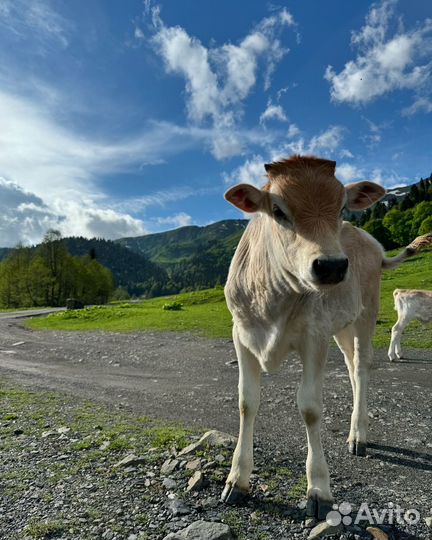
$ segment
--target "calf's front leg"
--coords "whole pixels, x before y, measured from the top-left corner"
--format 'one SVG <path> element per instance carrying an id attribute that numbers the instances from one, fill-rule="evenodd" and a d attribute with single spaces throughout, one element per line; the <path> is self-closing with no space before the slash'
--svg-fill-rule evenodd
<path id="1" fill-rule="evenodd" d="M 307 515 L 323 520 L 331 509 L 333 499 L 330 488 L 329 473 L 322 446 L 320 432 L 322 413 L 322 391 L 324 371 L 328 349 L 327 340 L 321 339 L 316 336 L 306 336 L 304 344 L 300 353 L 303 365 L 302 379 L 297 394 L 297 403 L 306 427 L 308 446 L 308 451 L 306 464 L 307 484 Z"/>
<path id="2" fill-rule="evenodd" d="M 239 373 L 239 400 L 240 422 L 239 435 L 236 448 L 234 452 L 231 469 L 221 497 L 221 501 L 231 504 L 240 503 L 249 492 L 249 481 L 253 466 L 253 433 L 255 417 L 259 407 L 260 397 L 260 381 L 261 369 L 257 359 L 239 340 L 235 327 L 233 333 L 234 343 L 238 359 Z"/>

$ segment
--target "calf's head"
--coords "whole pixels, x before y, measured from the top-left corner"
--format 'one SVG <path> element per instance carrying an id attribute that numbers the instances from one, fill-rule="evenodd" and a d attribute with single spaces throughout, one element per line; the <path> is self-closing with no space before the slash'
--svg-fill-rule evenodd
<path id="1" fill-rule="evenodd" d="M 335 177 L 336 162 L 312 157 L 293 156 L 285 160 L 264 165 L 269 182 L 260 190 L 249 184 L 238 184 L 226 192 L 225 199 L 246 213 L 260 213 L 262 221 L 262 234 L 258 241 L 266 244 L 266 250 L 273 264 L 289 272 L 307 289 L 315 290 L 334 285 L 344 280 L 349 268 L 349 262 L 340 242 L 343 209 L 356 210 L 366 209 L 385 195 L 385 189 L 378 185 L 367 181 L 344 185 Z"/>

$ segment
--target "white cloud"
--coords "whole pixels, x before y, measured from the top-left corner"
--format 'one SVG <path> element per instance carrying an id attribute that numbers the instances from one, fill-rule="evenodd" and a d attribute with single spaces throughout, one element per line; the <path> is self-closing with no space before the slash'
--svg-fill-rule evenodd
<path id="1" fill-rule="evenodd" d="M 276 120 L 287 123 L 288 119 L 284 110 L 281 105 L 275 105 L 269 102 L 266 109 L 260 116 L 260 124 L 265 124 L 266 121 L 271 120 Z"/>
<path id="2" fill-rule="evenodd" d="M 342 164 L 337 164 L 336 173 L 337 178 L 346 183 L 349 183 L 358 180 L 362 179 L 363 175 L 363 171 L 356 166 L 352 164 L 346 163 L 340 163 Z"/>
<path id="3" fill-rule="evenodd" d="M 0 0 L 0 28 L 15 39 L 20 40 L 35 41 L 38 46 L 32 50 L 41 54 L 45 53 L 47 47 L 51 44 L 55 44 L 64 47 L 68 46 L 68 35 L 70 31 L 71 24 L 67 21 L 51 7 L 51 3 L 47 0 L 31 0 L 30 2 L 26 0 Z"/>
<path id="4" fill-rule="evenodd" d="M 246 160 L 243 164 L 236 168 L 232 172 L 223 174 L 224 183 L 229 184 L 234 184 L 243 183 L 252 184 L 258 187 L 262 187 L 266 181 L 266 173 L 264 167 L 265 161 L 261 155 L 255 155 L 251 158 Z"/>
<path id="5" fill-rule="evenodd" d="M 288 138 L 293 138 L 298 136 L 301 132 L 300 130 L 296 124 L 290 124 L 288 130 L 287 134 Z"/>
<path id="6" fill-rule="evenodd" d="M 134 32 L 134 37 L 139 40 L 141 40 L 145 39 L 145 35 L 143 31 L 140 27 L 136 26 Z"/>
<path id="7" fill-rule="evenodd" d="M 342 158 L 354 158 L 354 156 L 350 150 L 346 149 L 341 149 L 339 152 L 339 156 Z"/>
<path id="8" fill-rule="evenodd" d="M 407 107 L 402 110 L 402 115 L 406 116 L 410 116 L 415 114 L 418 112 L 422 111 L 426 113 L 432 113 L 432 100 L 427 98 L 418 97 L 411 106 Z"/>
<path id="9" fill-rule="evenodd" d="M 151 41 L 156 51 L 164 60 L 166 72 L 180 75 L 185 79 L 187 112 L 189 120 L 195 125 L 211 125 L 213 130 L 212 149 L 213 154 L 218 160 L 242 153 L 245 148 L 235 133 L 238 121 L 241 117 L 244 102 L 257 83 L 260 63 L 264 69 L 264 84 L 268 89 L 271 75 L 276 65 L 288 51 L 282 46 L 278 36 L 286 26 L 294 25 L 293 18 L 285 8 L 262 20 L 238 45 L 226 43 L 219 47 L 206 47 L 195 37 L 189 35 L 184 28 L 166 26 L 160 16 L 160 7 L 153 7 L 147 2 L 147 10 L 151 13 L 153 34 Z M 227 131 L 232 132 L 227 138 Z"/>
<path id="10" fill-rule="evenodd" d="M 426 84 L 432 73 L 432 63 L 429 58 L 432 50 L 432 19 L 426 19 L 423 24 L 410 31 L 405 31 L 400 24 L 397 29 L 391 32 L 391 23 L 394 17 L 395 0 L 385 0 L 380 5 L 374 4 L 367 15 L 365 25 L 357 32 L 352 34 L 352 44 L 358 48 L 358 54 L 355 60 L 348 61 L 341 72 L 337 74 L 332 66 L 328 66 L 325 73 L 325 78 L 331 83 L 331 96 L 334 101 L 345 102 L 356 104 L 366 103 L 391 91 L 405 89 L 421 92 L 426 89 Z"/>
<path id="11" fill-rule="evenodd" d="M 179 213 L 172 216 L 165 217 L 161 217 L 157 219 L 157 223 L 163 225 L 171 225 L 175 227 L 182 227 L 190 225 L 193 223 L 192 217 L 184 212 Z"/>
<path id="12" fill-rule="evenodd" d="M 338 148 L 342 141 L 344 128 L 340 126 L 332 126 L 326 130 L 319 135 L 312 137 L 308 147 L 308 152 L 314 153 L 315 152 L 334 152 Z"/>
<path id="13" fill-rule="evenodd" d="M 86 207 L 73 200 L 55 200 L 48 204 L 40 197 L 24 189 L 16 183 L 0 177 L 0 229 L 1 247 L 11 247 L 22 241 L 25 245 L 38 243 L 49 228 L 59 229 L 64 236 L 79 235 L 91 237 L 117 238 L 123 236 L 139 235 L 145 233 L 145 228 L 143 222 L 128 215 L 106 209 L 90 206 Z"/>

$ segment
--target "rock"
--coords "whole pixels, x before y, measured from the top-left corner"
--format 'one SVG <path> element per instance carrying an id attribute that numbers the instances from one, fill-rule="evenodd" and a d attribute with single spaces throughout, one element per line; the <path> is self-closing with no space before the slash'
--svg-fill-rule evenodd
<path id="1" fill-rule="evenodd" d="M 200 468 L 201 462 L 200 458 L 199 460 L 198 458 L 187 463 L 185 467 L 186 469 L 193 470 Z"/>
<path id="2" fill-rule="evenodd" d="M 184 529 L 169 534 L 162 540 L 234 540 L 234 536 L 229 528 L 226 524 L 202 521 L 196 521 Z"/>
<path id="3" fill-rule="evenodd" d="M 313 517 L 310 517 L 305 520 L 305 525 L 304 523 L 305 528 L 311 529 L 317 525 L 317 519 Z"/>
<path id="4" fill-rule="evenodd" d="M 103 443 L 99 446 L 99 450 L 103 450 L 101 451 L 107 450 L 110 446 L 110 441 L 106 440 L 107 441 L 103 441 Z"/>
<path id="5" fill-rule="evenodd" d="M 16 429 L 15 429 L 13 433 L 14 433 L 15 436 L 19 436 L 23 434 L 25 432 L 22 429 L 18 428 Z"/>
<path id="6" fill-rule="evenodd" d="M 425 518 L 425 522 L 427 526 L 427 527 L 432 528 L 432 516 L 430 516 Z"/>
<path id="7" fill-rule="evenodd" d="M 203 486 L 205 481 L 203 473 L 200 471 L 196 471 L 193 476 L 189 479 L 188 484 L 186 491 L 190 492 L 191 491 L 196 491 L 200 490 Z"/>
<path id="8" fill-rule="evenodd" d="M 172 473 L 175 470 L 179 463 L 179 461 L 175 459 L 167 459 L 163 464 L 159 472 L 163 475 L 168 475 Z"/>
<path id="9" fill-rule="evenodd" d="M 382 529 L 375 527 L 367 527 L 366 530 L 374 539 L 379 540 L 389 540 L 389 538 L 388 534 L 383 531 Z"/>
<path id="10" fill-rule="evenodd" d="M 56 433 L 58 432 L 52 431 L 45 431 L 44 433 L 43 431 L 41 437 L 44 438 L 50 437 L 58 434 Z"/>
<path id="11" fill-rule="evenodd" d="M 343 527 L 341 524 L 337 525 L 332 525 L 326 522 L 321 522 L 312 529 L 308 536 L 308 540 L 311 540 L 321 538 L 328 536 L 334 535 L 339 532 L 342 531 Z"/>
<path id="12" fill-rule="evenodd" d="M 62 434 L 68 433 L 71 429 L 71 428 L 64 426 L 61 427 L 57 429 L 57 433 Z"/>
<path id="13" fill-rule="evenodd" d="M 165 478 L 162 483 L 165 488 L 169 490 L 171 490 L 175 488 L 176 486 L 176 481 L 170 478 Z"/>
<path id="14" fill-rule="evenodd" d="M 179 452 L 178 456 L 182 456 L 194 453 L 196 450 L 204 448 L 205 446 L 218 447 L 233 447 L 237 440 L 234 436 L 216 430 L 212 430 L 207 432 L 196 442 L 191 444 Z"/>
<path id="15" fill-rule="evenodd" d="M 177 498 L 170 500 L 167 506 L 168 509 L 171 514 L 176 517 L 177 516 L 190 514 L 191 510 L 184 502 Z"/>
<path id="16" fill-rule="evenodd" d="M 133 454 L 130 454 L 114 465 L 114 468 L 127 467 L 132 467 L 146 462 L 146 458 L 142 457 L 139 457 Z"/>

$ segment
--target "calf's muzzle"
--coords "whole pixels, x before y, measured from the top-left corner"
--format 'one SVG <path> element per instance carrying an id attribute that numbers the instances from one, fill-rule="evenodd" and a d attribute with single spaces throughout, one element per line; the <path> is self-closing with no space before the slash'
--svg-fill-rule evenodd
<path id="1" fill-rule="evenodd" d="M 319 284 L 336 284 L 344 280 L 348 267 L 348 259 L 346 258 L 318 258 L 313 261 L 312 266 L 313 274 Z"/>

